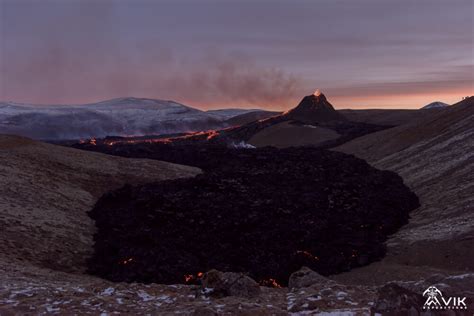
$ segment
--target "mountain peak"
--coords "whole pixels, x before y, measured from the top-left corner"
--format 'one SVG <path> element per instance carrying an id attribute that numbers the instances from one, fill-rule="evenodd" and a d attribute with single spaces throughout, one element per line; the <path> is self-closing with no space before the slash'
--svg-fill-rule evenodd
<path id="1" fill-rule="evenodd" d="M 329 121 L 337 121 L 346 120 L 346 118 L 335 110 L 333 106 L 328 102 L 326 96 L 318 89 L 312 94 L 304 97 L 298 105 L 294 108 L 289 111 L 285 114 L 288 118 L 305 123 L 310 124 L 319 123 Z"/>
<path id="2" fill-rule="evenodd" d="M 306 98 L 308 97 L 315 100 L 315 102 L 327 102 L 327 100 L 324 94 L 319 91 L 321 90 L 318 89 L 311 95 L 304 97 Z"/>
<path id="3" fill-rule="evenodd" d="M 436 101 L 431 103 L 427 105 L 426 105 L 420 109 L 428 109 L 439 108 L 443 108 L 448 106 L 450 105 L 443 102 L 439 101 Z"/>

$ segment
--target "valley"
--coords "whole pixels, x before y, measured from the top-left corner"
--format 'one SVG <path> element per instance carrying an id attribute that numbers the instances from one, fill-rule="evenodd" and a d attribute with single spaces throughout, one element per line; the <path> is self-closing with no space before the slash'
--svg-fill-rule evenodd
<path id="1" fill-rule="evenodd" d="M 408 310 L 423 302 L 420 292 L 430 284 L 442 284 L 451 295 L 466 295 L 471 305 L 472 263 L 472 156 L 473 102 L 471 98 L 445 109 L 387 112 L 363 110 L 359 113 L 353 110 L 342 120 L 302 121 L 279 114 L 237 127 L 214 131 L 133 138 L 110 137 L 64 146 L 46 144 L 15 136 L 1 136 L 3 172 L 8 190 L 2 194 L 4 239 L 11 242 L 2 245 L 1 269 L 4 277 L 0 289 L 0 312 L 14 310 L 35 310 L 93 312 L 112 309 L 123 312 L 147 313 L 159 306 L 163 313 L 176 311 L 202 313 L 211 310 L 227 313 L 239 307 L 254 314 L 284 315 L 313 309 L 365 314 L 373 311 Z M 272 147 L 267 147 L 268 138 L 285 142 Z M 396 295 L 408 296 L 410 301 L 400 305 Z M 215 292 L 206 293 L 206 286 L 215 287 Z M 388 291 L 398 294 L 388 297 L 383 294 Z M 340 292 L 346 293 L 343 300 L 337 298 Z M 212 270 L 233 271 L 221 274 Z M 224 209 L 226 217 L 218 217 Z M 293 147 L 302 144 L 312 147 Z"/>
<path id="2" fill-rule="evenodd" d="M 173 1 L 163 0 L 0 0 L 0 316 L 142 316 L 474 316 L 474 0 L 383 0 Z"/>

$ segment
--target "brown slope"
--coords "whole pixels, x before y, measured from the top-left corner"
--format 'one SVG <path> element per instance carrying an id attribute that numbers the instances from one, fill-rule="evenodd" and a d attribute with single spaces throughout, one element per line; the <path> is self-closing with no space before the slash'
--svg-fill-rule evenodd
<path id="1" fill-rule="evenodd" d="M 281 114 L 281 112 L 271 111 L 265 111 L 261 110 L 263 111 L 255 111 L 238 115 L 227 120 L 224 122 L 230 126 L 238 126 L 250 123 L 259 120 L 264 119 Z"/>
<path id="2" fill-rule="evenodd" d="M 84 262 L 92 251 L 94 223 L 86 214 L 102 194 L 111 189 L 120 187 L 126 183 L 139 183 L 197 175 L 200 171 L 196 168 L 145 159 L 128 159 L 89 152 L 42 143 L 20 137 L 0 135 L 0 253 L 2 261 L 15 262 L 66 271 L 83 271 L 85 266 Z"/>
<path id="3" fill-rule="evenodd" d="M 362 137 L 340 146 L 337 150 L 354 154 L 368 161 L 377 168 L 395 171 L 403 177 L 406 183 L 420 198 L 421 207 L 412 212 L 410 222 L 392 237 L 388 244 L 389 250 L 388 256 L 382 261 L 382 265 L 375 265 L 360 270 L 361 275 L 374 273 L 373 269 L 378 269 L 376 275 L 383 275 L 383 269 L 392 265 L 391 277 L 411 269 L 406 266 L 417 267 L 425 266 L 451 270 L 474 271 L 474 99 L 473 97 L 416 122 Z"/>
<path id="4" fill-rule="evenodd" d="M 249 144 L 258 147 L 273 146 L 279 148 L 283 148 L 295 146 L 307 146 L 311 145 L 318 146 L 330 140 L 334 140 L 340 137 L 340 134 L 331 129 L 318 126 L 309 125 L 293 124 L 289 121 L 285 121 L 266 128 L 252 136 L 248 141 Z"/>
<path id="5" fill-rule="evenodd" d="M 340 147 L 340 151 L 351 153 L 368 160 L 373 161 L 377 160 L 404 149 L 420 141 L 426 140 L 445 132 L 454 124 L 464 119 L 471 119 L 474 112 L 474 96 L 453 106 L 436 111 L 430 111 L 429 115 L 418 117 L 407 124 L 368 135 L 354 140 Z M 445 135 L 444 137 L 449 137 L 458 132 L 451 129 L 451 133 Z"/>
<path id="6" fill-rule="evenodd" d="M 401 125 L 406 124 L 413 120 L 418 120 L 437 112 L 442 109 L 434 108 L 435 109 L 420 110 L 398 109 L 373 109 L 351 110 L 353 109 L 338 110 L 338 112 L 342 114 L 351 121 L 367 123 L 380 125 L 393 126 L 397 126 Z"/>

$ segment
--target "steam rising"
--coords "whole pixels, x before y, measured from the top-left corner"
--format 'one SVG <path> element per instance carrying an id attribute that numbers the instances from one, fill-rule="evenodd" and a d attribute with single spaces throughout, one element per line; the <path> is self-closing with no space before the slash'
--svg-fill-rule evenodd
<path id="1" fill-rule="evenodd" d="M 320 90 L 318 89 L 317 88 L 313 94 L 315 96 L 319 97 L 321 94 Z"/>

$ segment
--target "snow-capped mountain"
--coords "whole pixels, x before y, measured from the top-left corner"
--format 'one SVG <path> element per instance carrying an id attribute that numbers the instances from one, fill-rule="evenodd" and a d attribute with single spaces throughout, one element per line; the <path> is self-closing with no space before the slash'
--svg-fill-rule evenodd
<path id="1" fill-rule="evenodd" d="M 428 109 L 439 108 L 443 108 L 448 106 L 450 105 L 443 102 L 437 101 L 434 102 L 430 103 L 429 104 L 422 107 L 421 109 Z"/>
<path id="2" fill-rule="evenodd" d="M 143 135 L 173 133 L 212 129 L 225 127 L 224 121 L 220 116 L 209 113 L 172 101 L 129 97 L 109 100 L 96 103 L 77 105 L 36 105 L 7 102 L 0 102 L 0 133 L 21 135 L 37 139 L 71 139 L 97 137 L 104 137 L 108 135 L 126 136 L 131 135 Z"/>

